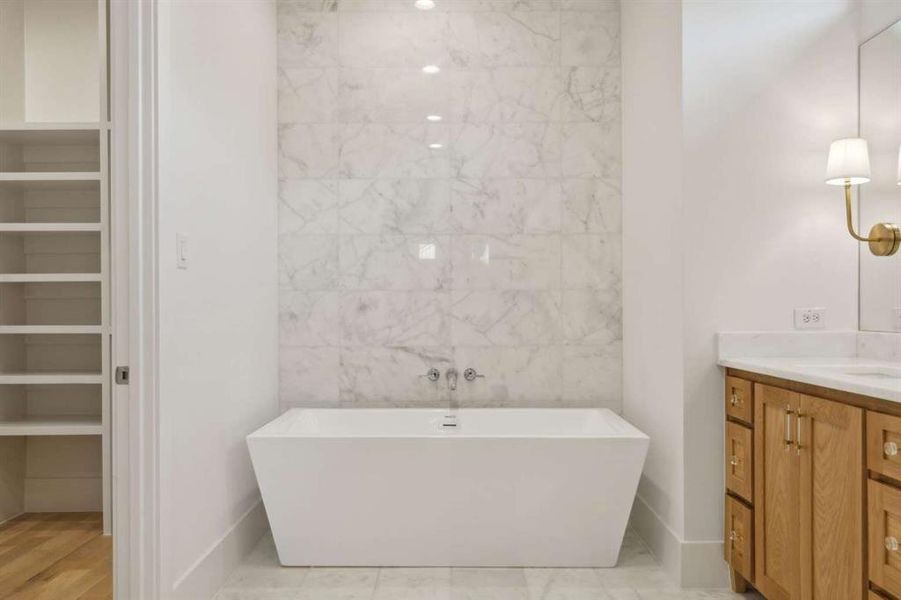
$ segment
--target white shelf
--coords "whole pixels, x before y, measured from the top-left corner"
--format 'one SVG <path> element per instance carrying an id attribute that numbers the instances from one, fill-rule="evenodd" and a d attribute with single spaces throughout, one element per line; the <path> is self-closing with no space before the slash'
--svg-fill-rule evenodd
<path id="1" fill-rule="evenodd" d="M 100 181 L 101 176 L 99 172 L 88 171 L 90 172 L 63 171 L 61 172 L 0 172 L 0 183 L 5 182 L 17 183 L 24 182 L 57 182 L 86 181 Z"/>
<path id="2" fill-rule="evenodd" d="M 0 436 L 70 436 L 101 435 L 103 431 L 101 416 L 30 416 L 19 419 L 0 420 Z"/>
<path id="3" fill-rule="evenodd" d="M 0 123 L 0 132 L 39 131 L 93 131 L 108 128 L 109 122 L 21 122 L 16 123 L 10 122 L 6 123 Z"/>
<path id="4" fill-rule="evenodd" d="M 102 373 L 49 373 L 0 373 L 0 385 L 48 385 L 71 384 L 102 384 L 104 379 Z"/>
<path id="5" fill-rule="evenodd" d="M 0 232 L 15 232 L 32 233 L 55 232 L 97 232 L 101 231 L 101 223 L 0 223 Z"/>
<path id="6" fill-rule="evenodd" d="M 47 282 L 51 283 L 62 282 L 101 282 L 101 273 L 29 273 L 25 274 L 15 273 L 0 273 L 0 283 L 42 283 Z"/>
<path id="7" fill-rule="evenodd" d="M 103 327 L 99 325 L 0 325 L 0 334 L 17 334 L 21 335 L 40 334 L 99 334 L 103 333 Z"/>

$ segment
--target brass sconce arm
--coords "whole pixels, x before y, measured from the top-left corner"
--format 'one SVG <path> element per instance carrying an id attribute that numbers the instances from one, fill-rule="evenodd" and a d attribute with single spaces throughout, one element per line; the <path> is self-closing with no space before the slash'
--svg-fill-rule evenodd
<path id="1" fill-rule="evenodd" d="M 855 239 L 861 242 L 867 242 L 872 253 L 877 256 L 890 256 L 896 253 L 901 243 L 901 231 L 897 225 L 892 223 L 878 223 L 871 228 L 868 237 L 863 237 L 854 231 L 852 216 L 852 197 L 850 184 L 844 184 L 847 228 L 850 235 Z"/>

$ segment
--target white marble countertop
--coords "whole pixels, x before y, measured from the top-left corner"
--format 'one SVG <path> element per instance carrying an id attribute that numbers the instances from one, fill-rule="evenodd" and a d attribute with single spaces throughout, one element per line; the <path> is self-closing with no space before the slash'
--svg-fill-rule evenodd
<path id="1" fill-rule="evenodd" d="M 722 366 L 804 383 L 872 397 L 895 402 L 901 402 L 901 362 L 882 360 L 856 356 L 840 357 L 778 357 L 774 356 L 760 357 L 750 357 L 731 356 L 719 358 L 718 364 Z"/>

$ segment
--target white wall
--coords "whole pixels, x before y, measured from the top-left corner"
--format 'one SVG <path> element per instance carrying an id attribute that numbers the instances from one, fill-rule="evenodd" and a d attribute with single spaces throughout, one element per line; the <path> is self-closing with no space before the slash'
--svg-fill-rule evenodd
<path id="1" fill-rule="evenodd" d="M 244 436 L 277 414 L 276 137 L 276 27 L 274 3 L 264 1 L 210 3 L 184 0 L 159 2 L 159 197 L 160 414 L 161 596 L 207 597 L 242 549 L 263 531 L 258 491 L 245 444 Z M 177 271 L 175 253 L 176 231 L 189 235 L 189 269 Z"/>
<path id="2" fill-rule="evenodd" d="M 679 557 L 666 563 L 686 585 L 713 583 L 722 572 L 722 372 L 715 366 L 717 330 L 791 329 L 793 306 L 825 306 L 829 329 L 855 329 L 857 321 L 857 244 L 846 235 L 841 194 L 822 183 L 829 141 L 856 133 L 857 7 L 850 2 L 683 2 L 680 9 L 648 3 L 634 9 L 681 20 L 681 49 L 668 43 L 671 52 L 681 54 L 682 149 L 658 154 L 660 161 L 653 161 L 653 140 L 645 139 L 644 167 L 630 166 L 629 146 L 648 136 L 636 123 L 653 118 L 658 129 L 666 132 L 659 110 L 631 102 L 630 78 L 635 70 L 628 48 L 642 47 L 642 41 L 625 42 L 639 34 L 645 46 L 660 47 L 663 35 L 630 22 L 624 9 L 624 130 L 625 284 L 625 309 L 628 316 L 636 294 L 656 292 L 657 310 L 680 320 L 681 330 L 666 322 L 656 341 L 646 322 L 636 324 L 627 316 L 624 324 L 626 416 L 647 429 L 664 427 L 667 421 L 683 423 L 681 437 L 667 429 L 664 438 L 668 447 L 679 439 L 685 467 L 667 487 L 650 488 L 648 482 L 660 479 L 649 460 L 640 496 L 678 540 Z M 645 251 L 635 236 L 668 224 L 680 231 L 668 244 L 656 243 L 658 254 L 679 255 L 678 281 L 630 281 L 630 274 L 660 267 L 661 258 Z M 655 384 L 669 388 L 648 390 L 635 378 L 646 377 L 652 372 L 680 372 L 682 376 L 667 375 Z M 674 182 L 672 190 L 642 188 L 649 172 L 657 179 Z M 656 92 L 649 77 L 646 94 L 672 94 L 673 83 L 661 77 Z M 681 163 L 681 173 L 662 177 L 660 171 Z M 660 352 L 662 345 L 679 347 L 679 351 Z M 672 143 L 668 132 L 661 141 L 668 150 Z M 641 227 L 628 217 L 633 208 Z M 673 215 L 674 203 L 680 203 L 680 214 Z M 670 509 L 681 506 L 685 511 L 674 515 Z"/>
<path id="3" fill-rule="evenodd" d="M 865 41 L 891 25 L 896 21 L 901 18 L 901 0 L 861 0 L 859 37 L 861 42 Z"/>
<path id="4" fill-rule="evenodd" d="M 682 237 L 680 227 L 682 210 L 681 44 L 681 8 L 678 2 L 664 0 L 657 2 L 622 2 L 623 120 L 623 246 L 624 416 L 652 438 L 639 490 L 639 508 L 648 507 L 673 531 L 670 537 L 683 538 L 682 339 Z M 654 546 L 664 563 L 675 558 L 662 541 Z M 647 520 L 635 519 L 644 538 L 662 535 L 640 525 Z"/>

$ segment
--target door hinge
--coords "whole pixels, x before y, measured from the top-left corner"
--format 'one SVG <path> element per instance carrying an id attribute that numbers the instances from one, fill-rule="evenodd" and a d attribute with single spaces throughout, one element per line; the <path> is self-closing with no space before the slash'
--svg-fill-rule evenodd
<path id="1" fill-rule="evenodd" d="M 115 375 L 115 380 L 117 384 L 122 385 L 129 385 L 129 375 L 130 375 L 128 366 L 120 366 L 116 368 Z"/>

